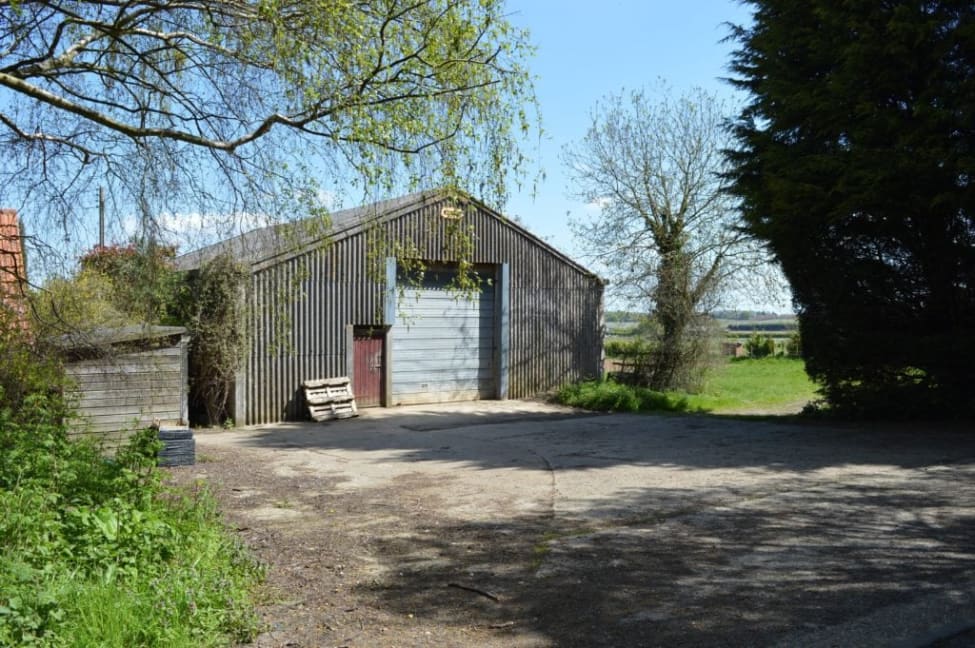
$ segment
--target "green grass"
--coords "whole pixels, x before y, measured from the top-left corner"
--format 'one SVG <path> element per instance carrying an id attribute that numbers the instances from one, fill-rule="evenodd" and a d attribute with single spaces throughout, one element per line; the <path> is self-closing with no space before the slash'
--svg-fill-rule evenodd
<path id="1" fill-rule="evenodd" d="M 805 373 L 803 360 L 776 357 L 772 358 L 734 360 L 721 364 L 710 372 L 703 390 L 695 394 L 679 392 L 657 392 L 644 388 L 623 385 L 610 381 L 589 381 L 566 386 L 558 392 L 557 399 L 567 405 L 602 411 L 628 411 L 708 412 L 719 414 L 766 412 L 797 410 L 805 403 L 816 398 L 816 387 Z"/>
<path id="2" fill-rule="evenodd" d="M 701 394 L 688 395 L 687 400 L 692 409 L 709 411 L 717 413 L 732 413 L 741 411 L 772 410 L 796 404 L 801 405 L 817 398 L 816 386 L 805 373 L 804 362 L 799 359 L 775 357 L 759 359 L 736 359 L 712 371 Z"/>

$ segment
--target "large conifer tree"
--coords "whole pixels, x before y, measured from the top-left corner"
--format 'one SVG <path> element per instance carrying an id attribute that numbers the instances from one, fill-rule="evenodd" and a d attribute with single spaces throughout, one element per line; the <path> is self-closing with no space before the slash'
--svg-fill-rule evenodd
<path id="1" fill-rule="evenodd" d="M 865 413 L 975 412 L 975 125 L 975 5 L 969 0 L 748 0 L 755 7 L 753 24 L 733 32 L 740 46 L 733 58 L 734 83 L 751 94 L 733 127 L 740 147 L 732 153 L 734 190 L 741 199 L 749 230 L 770 244 L 793 287 L 809 372 L 825 384 L 825 395 L 834 405 Z"/>

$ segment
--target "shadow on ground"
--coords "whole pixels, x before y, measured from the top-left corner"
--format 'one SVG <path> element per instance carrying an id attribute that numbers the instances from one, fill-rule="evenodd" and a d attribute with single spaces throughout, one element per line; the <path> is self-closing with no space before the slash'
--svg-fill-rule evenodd
<path id="1" fill-rule="evenodd" d="M 375 540 L 374 552 L 387 567 L 388 578 L 364 588 L 391 609 L 439 623 L 488 628 L 512 638 L 533 636 L 552 646 L 636 646 L 803 645 L 802 638 L 859 618 L 877 609 L 919 601 L 929 595 L 963 592 L 971 599 L 975 559 L 975 465 L 969 465 L 961 481 L 957 474 L 917 471 L 879 483 L 853 478 L 850 483 L 796 482 L 787 490 L 751 491 L 732 504 L 695 499 L 694 493 L 647 487 L 603 503 L 606 507 L 642 511 L 640 516 L 603 521 L 536 515 L 486 522 L 456 522 L 415 529 L 413 533 Z M 838 645 L 889 645 L 896 639 L 909 640 L 929 630 L 922 617 L 915 617 L 900 633 L 895 627 L 851 627 Z M 935 626 L 945 611 L 935 610 Z"/>
<path id="2" fill-rule="evenodd" d="M 495 411 L 488 409 L 471 412 L 406 408 L 370 411 L 363 418 L 322 423 L 286 423 L 254 429 L 241 443 L 257 448 L 294 448 L 382 453 L 384 462 L 392 451 L 402 462 L 457 461 L 482 468 L 514 467 L 526 470 L 545 470 L 551 467 L 532 459 L 532 455 L 544 455 L 561 470 L 579 470 L 619 465 L 676 467 L 690 469 L 713 468 L 753 468 L 776 471 L 808 471 L 841 464 L 878 464 L 912 467 L 963 460 L 975 456 L 975 434 L 965 426 L 940 423 L 831 425 L 803 422 L 790 417 L 749 418 L 705 415 L 598 414 L 553 408 L 540 411 Z"/>
<path id="3" fill-rule="evenodd" d="M 527 412 L 393 410 L 329 425 L 293 424 L 200 437 L 218 453 L 241 452 L 234 465 L 222 458 L 211 466 L 224 477 L 222 496 L 260 543 L 290 600 L 274 609 L 282 627 L 309 639 L 307 645 L 643 646 L 741 646 L 929 645 L 945 625 L 975 623 L 975 439 L 968 429 L 932 425 L 839 427 L 694 416 L 590 415 L 538 408 Z"/>

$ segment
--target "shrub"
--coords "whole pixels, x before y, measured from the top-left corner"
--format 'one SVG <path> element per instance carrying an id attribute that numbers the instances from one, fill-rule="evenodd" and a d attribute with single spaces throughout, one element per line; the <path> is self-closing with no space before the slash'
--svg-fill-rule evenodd
<path id="1" fill-rule="evenodd" d="M 60 392 L 63 385 L 63 371 L 56 357 L 48 353 L 41 343 L 36 342 L 36 336 L 30 331 L 25 331 L 18 322 L 14 313 L 0 304 L 0 390 L 0 411 L 7 410 L 9 416 L 16 420 L 33 417 L 37 414 L 36 407 L 25 407 L 28 398 L 32 396 L 36 399 L 39 395 Z M 56 408 L 52 416 L 63 416 L 66 412 L 60 399 L 49 399 L 42 404 L 46 408 Z M 0 453 L 4 450 L 0 444 Z"/>
<path id="2" fill-rule="evenodd" d="M 800 332 L 796 329 L 790 336 L 786 346 L 786 354 L 792 358 L 798 358 L 802 356 L 802 345 Z"/>
<path id="3" fill-rule="evenodd" d="M 746 341 L 745 346 L 749 356 L 753 358 L 764 358 L 775 354 L 775 344 L 774 339 L 754 332 L 751 337 Z"/>
<path id="4" fill-rule="evenodd" d="M 595 380 L 567 385 L 561 388 L 555 398 L 561 403 L 569 406 L 598 411 L 627 412 L 652 411 L 669 411 L 680 412 L 687 411 L 688 406 L 685 398 L 636 386 L 620 384 L 610 380 L 603 381 Z"/>
<path id="5" fill-rule="evenodd" d="M 623 359 L 641 355 L 649 354 L 652 350 L 653 346 L 649 341 L 638 339 L 630 340 L 609 340 L 605 346 L 605 353 L 607 357 Z"/>
<path id="6" fill-rule="evenodd" d="M 198 271 L 187 276 L 185 297 L 180 306 L 181 318 L 191 335 L 190 370 L 193 380 L 190 386 L 191 413 L 193 420 L 211 425 L 219 425 L 231 417 L 228 408 L 237 371 L 245 355 L 249 341 L 247 325 L 248 312 L 242 298 L 250 275 L 247 269 L 228 255 L 221 255 L 207 263 Z"/>

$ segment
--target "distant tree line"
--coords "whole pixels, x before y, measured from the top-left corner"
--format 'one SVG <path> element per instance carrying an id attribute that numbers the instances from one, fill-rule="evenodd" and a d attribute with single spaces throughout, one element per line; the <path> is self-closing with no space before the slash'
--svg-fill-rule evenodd
<path id="1" fill-rule="evenodd" d="M 768 322 L 766 323 L 758 322 L 747 324 L 730 324 L 726 326 L 729 331 L 742 331 L 746 332 L 755 331 L 763 331 L 767 332 L 780 331 L 788 331 L 796 329 L 797 325 L 793 323 L 775 322 Z"/>

